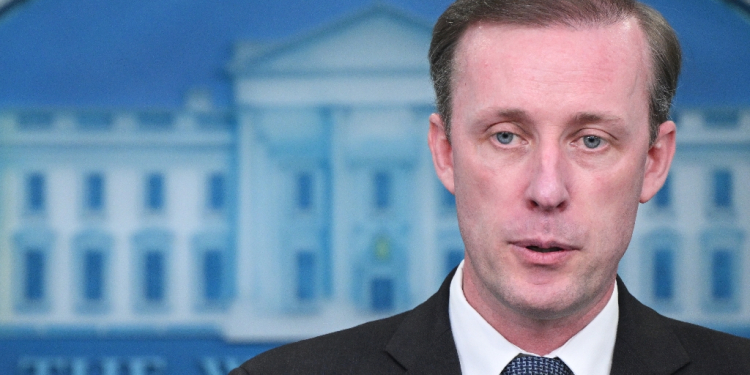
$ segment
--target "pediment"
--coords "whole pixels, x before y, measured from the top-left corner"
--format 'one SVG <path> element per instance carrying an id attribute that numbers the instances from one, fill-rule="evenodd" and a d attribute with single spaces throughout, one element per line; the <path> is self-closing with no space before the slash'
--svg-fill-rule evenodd
<path id="1" fill-rule="evenodd" d="M 261 49 L 256 45 L 248 46 L 246 50 L 238 49 L 233 65 L 234 72 L 241 75 L 266 74 L 279 74 L 332 73 L 341 74 L 371 72 L 404 72 L 408 71 L 426 73 L 429 68 L 427 56 L 431 35 L 431 26 L 425 22 L 418 21 L 388 7 L 378 6 L 335 24 L 325 27 L 299 39 L 270 48 Z"/>

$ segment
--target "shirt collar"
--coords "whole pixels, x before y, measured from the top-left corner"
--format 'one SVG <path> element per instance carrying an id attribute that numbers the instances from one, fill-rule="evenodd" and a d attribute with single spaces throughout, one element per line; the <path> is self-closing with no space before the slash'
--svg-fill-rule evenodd
<path id="1" fill-rule="evenodd" d="M 521 353 L 529 354 L 508 341 L 493 328 L 467 301 L 462 289 L 463 262 L 461 262 L 451 282 L 449 301 L 449 314 L 452 331 L 459 357 L 462 375 L 498 375 L 511 360 Z M 575 375 L 588 375 L 609 374 L 611 366 L 619 314 L 619 307 L 617 303 L 618 290 L 616 284 L 613 293 L 603 310 L 585 327 L 560 347 L 549 353 L 546 357 L 559 357 L 572 371 Z M 591 353 L 600 353 L 592 356 Z"/>

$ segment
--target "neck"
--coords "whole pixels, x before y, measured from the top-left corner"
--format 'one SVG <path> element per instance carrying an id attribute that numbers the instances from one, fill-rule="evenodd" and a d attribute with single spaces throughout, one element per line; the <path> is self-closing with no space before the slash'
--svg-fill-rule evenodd
<path id="1" fill-rule="evenodd" d="M 539 319 L 517 311 L 511 307 L 499 301 L 492 295 L 483 295 L 481 288 L 477 288 L 469 276 L 464 273 L 463 284 L 464 294 L 469 304 L 499 333 L 507 340 L 524 351 L 543 356 L 548 354 L 563 345 L 592 321 L 605 307 L 612 295 L 615 283 L 614 281 L 594 299 L 594 302 L 565 315 L 551 319 Z M 487 303 L 488 299 L 494 303 Z"/>

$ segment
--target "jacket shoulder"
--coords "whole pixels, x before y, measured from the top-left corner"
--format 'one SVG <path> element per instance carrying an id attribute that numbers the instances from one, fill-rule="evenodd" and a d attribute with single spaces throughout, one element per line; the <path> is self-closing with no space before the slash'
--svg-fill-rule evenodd
<path id="1" fill-rule="evenodd" d="M 282 346 L 258 355 L 231 372 L 230 375 L 265 374 L 376 374 L 380 375 L 403 374 L 406 370 L 434 374 L 460 374 L 459 362 L 449 323 L 448 306 L 450 283 L 455 273 L 455 269 L 446 278 L 437 293 L 413 309 L 391 317 L 370 322 L 348 329 Z"/>
<path id="2" fill-rule="evenodd" d="M 690 368 L 707 373 L 740 374 L 750 374 L 750 339 L 737 336 L 688 323 L 665 318 L 691 359 Z"/>
<path id="3" fill-rule="evenodd" d="M 639 302 L 629 293 L 618 277 L 619 309 L 620 313 L 612 367 L 612 374 L 652 373 L 657 374 L 750 374 L 750 340 L 689 323 L 666 317 Z"/>
<path id="4" fill-rule="evenodd" d="M 391 338 L 409 312 L 405 312 L 391 317 L 370 322 L 351 328 L 285 345 L 260 354 L 247 361 L 231 373 L 232 375 L 249 374 L 333 374 L 356 373 L 398 373 L 403 371 L 398 364 L 391 359 L 385 348 Z"/>

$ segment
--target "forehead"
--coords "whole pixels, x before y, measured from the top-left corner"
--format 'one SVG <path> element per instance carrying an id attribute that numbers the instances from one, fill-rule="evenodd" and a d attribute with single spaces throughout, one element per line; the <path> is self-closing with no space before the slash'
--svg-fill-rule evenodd
<path id="1" fill-rule="evenodd" d="M 632 18 L 609 24 L 574 27 L 563 25 L 556 25 L 544 27 L 511 25 L 483 22 L 471 25 L 460 38 L 454 58 L 453 88 L 459 91 L 466 81 L 489 81 L 510 83 L 519 79 L 536 80 L 539 84 L 553 85 L 557 82 L 566 83 L 578 80 L 582 82 L 591 81 L 592 86 L 605 90 L 612 85 L 623 84 L 622 80 L 638 81 L 634 89 L 647 91 L 650 81 L 650 56 L 645 35 L 636 19 Z"/>
<path id="2" fill-rule="evenodd" d="M 511 48 L 524 46 L 531 42 L 538 46 L 546 45 L 549 49 L 555 46 L 561 48 L 568 47 L 576 41 L 586 40 L 588 44 L 588 51 L 602 49 L 602 43 L 609 45 L 608 49 L 621 51 L 620 57 L 636 52 L 644 64 L 650 65 L 647 39 L 637 19 L 633 17 L 629 17 L 620 21 L 609 23 L 574 26 L 563 24 L 553 24 L 546 26 L 505 24 L 488 21 L 475 22 L 468 27 L 460 37 L 454 58 L 454 62 L 459 62 L 461 55 L 466 55 L 468 49 L 484 46 L 494 49 L 500 48 L 512 52 Z M 584 49 L 577 52 L 586 52 Z"/>

